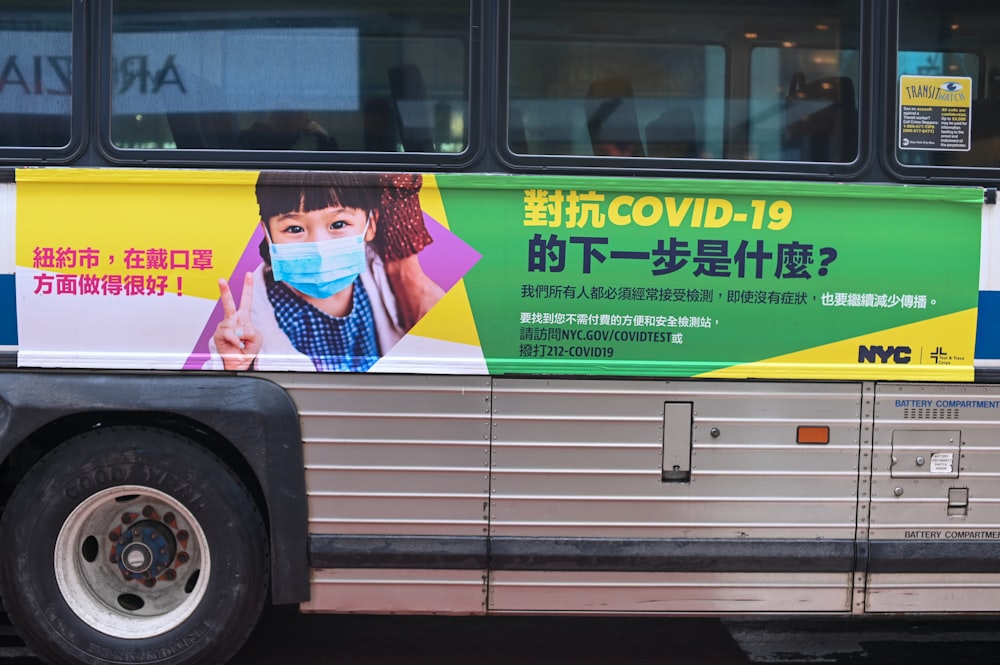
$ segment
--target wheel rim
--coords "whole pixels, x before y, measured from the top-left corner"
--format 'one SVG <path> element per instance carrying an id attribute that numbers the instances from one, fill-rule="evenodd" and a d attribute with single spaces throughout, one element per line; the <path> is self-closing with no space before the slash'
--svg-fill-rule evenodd
<path id="1" fill-rule="evenodd" d="M 201 601 L 210 578 L 210 555 L 204 532 L 195 517 L 172 497 L 155 489 L 141 486 L 119 486 L 98 492 L 83 501 L 67 518 L 57 537 L 54 553 L 54 568 L 56 580 L 63 597 L 74 613 L 92 628 L 108 635 L 125 639 L 143 639 L 165 633 L 185 622 Z"/>

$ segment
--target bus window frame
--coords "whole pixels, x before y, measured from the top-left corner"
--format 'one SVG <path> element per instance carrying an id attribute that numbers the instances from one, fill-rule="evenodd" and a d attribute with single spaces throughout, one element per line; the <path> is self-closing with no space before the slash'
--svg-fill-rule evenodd
<path id="1" fill-rule="evenodd" d="M 306 169 L 329 168 L 387 169 L 391 170 L 436 168 L 444 170 L 457 170 L 468 167 L 479 160 L 484 149 L 483 96 L 483 37 L 482 32 L 483 0 L 469 0 L 468 57 L 466 68 L 468 79 L 468 103 L 467 144 L 464 150 L 456 153 L 400 152 L 258 150 L 176 149 L 148 149 L 120 148 L 113 143 L 111 135 L 112 115 L 112 52 L 113 0 L 99 0 L 98 40 L 96 61 L 97 99 L 96 145 L 101 156 L 113 165 L 125 166 L 146 165 L 245 168 L 257 166 Z"/>
<path id="2" fill-rule="evenodd" d="M 884 139 L 880 152 L 880 159 L 885 170 L 891 177 L 902 182 L 916 182 L 927 183 L 930 179 L 937 183 L 972 184 L 986 184 L 993 187 L 1000 178 L 1000 167 L 990 167 L 904 164 L 897 158 L 897 143 L 899 128 L 899 95 L 898 56 L 900 45 L 899 31 L 903 4 L 901 0 L 889 0 L 885 8 L 884 32 L 883 36 L 885 71 L 882 76 L 883 100 L 882 106 L 885 110 L 882 117 Z M 980 79 L 985 78 L 985 71 L 980 71 Z M 976 83 L 982 87 L 983 79 Z"/>
<path id="3" fill-rule="evenodd" d="M 86 135 L 84 131 L 86 119 L 86 103 L 90 96 L 89 73 L 85 65 L 87 44 L 86 35 L 86 3 L 71 2 L 71 71 L 72 81 L 70 105 L 70 131 L 69 140 L 66 145 L 57 147 L 35 146 L 0 146 L 0 164 L 25 165 L 61 165 L 70 163 L 79 158 L 86 148 Z"/>
<path id="4" fill-rule="evenodd" d="M 857 180 L 868 170 L 874 158 L 872 131 L 875 48 L 873 38 L 876 22 L 875 3 L 865 0 L 859 1 L 859 79 L 856 92 L 858 112 L 858 153 L 852 162 L 771 161 L 712 158 L 615 157 L 580 155 L 527 155 L 515 153 L 510 149 L 511 17 L 511 0 L 499 0 L 497 62 L 497 129 L 490 144 L 495 157 L 505 168 L 517 173 L 600 174 L 615 175 L 663 175 L 680 174 L 691 177 L 737 177 L 802 179 Z M 727 82 L 732 73 L 732 66 L 727 62 Z M 728 98 L 724 114 L 731 113 Z M 727 57 L 730 50 L 723 44 Z"/>

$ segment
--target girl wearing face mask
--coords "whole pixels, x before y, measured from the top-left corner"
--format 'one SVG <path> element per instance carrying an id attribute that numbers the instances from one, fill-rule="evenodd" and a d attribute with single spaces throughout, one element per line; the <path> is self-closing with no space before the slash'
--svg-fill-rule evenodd
<path id="1" fill-rule="evenodd" d="M 255 187 L 265 238 L 260 248 L 264 264 L 244 278 L 243 292 L 238 307 L 227 283 L 220 279 L 220 292 L 224 315 L 210 342 L 211 359 L 206 367 L 242 370 L 366 371 L 405 334 L 398 303 L 381 257 L 372 244 L 378 231 L 384 194 L 379 176 L 372 174 L 306 172 L 262 172 Z"/>

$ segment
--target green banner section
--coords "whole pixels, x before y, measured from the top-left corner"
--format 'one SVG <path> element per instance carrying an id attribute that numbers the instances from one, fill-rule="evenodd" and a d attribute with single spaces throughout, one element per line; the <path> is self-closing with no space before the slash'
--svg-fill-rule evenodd
<path id="1" fill-rule="evenodd" d="M 706 375 L 833 378 L 863 377 L 955 379 L 954 371 L 971 372 L 978 291 L 982 192 L 975 188 L 701 180 L 444 175 L 436 177 L 451 229 L 483 257 L 464 277 L 472 312 L 489 372 L 671 376 Z"/>

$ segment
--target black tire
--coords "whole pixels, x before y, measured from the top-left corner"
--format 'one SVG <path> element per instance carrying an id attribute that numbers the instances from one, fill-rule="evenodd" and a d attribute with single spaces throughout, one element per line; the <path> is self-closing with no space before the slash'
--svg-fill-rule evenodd
<path id="1" fill-rule="evenodd" d="M 218 458 L 188 439 L 164 431 L 132 427 L 94 429 L 65 443 L 38 462 L 17 486 L 0 523 L 0 586 L 8 614 L 24 639 L 44 661 L 60 665 L 105 665 L 111 663 L 156 663 L 160 665 L 220 665 L 230 658 L 252 632 L 266 600 L 269 578 L 266 533 L 260 514 L 242 483 Z"/>

